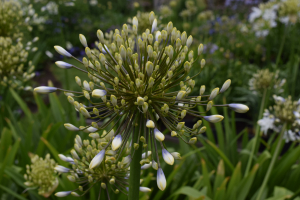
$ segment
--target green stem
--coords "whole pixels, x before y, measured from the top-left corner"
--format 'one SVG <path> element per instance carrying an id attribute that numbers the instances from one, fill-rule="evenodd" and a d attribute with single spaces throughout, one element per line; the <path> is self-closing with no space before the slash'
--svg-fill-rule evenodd
<path id="1" fill-rule="evenodd" d="M 280 48 L 276 59 L 275 72 L 277 68 L 280 60 L 281 58 L 281 56 L 283 49 L 286 38 L 287 33 L 289 28 L 289 27 L 288 25 L 287 30 L 285 30 L 283 38 L 281 41 Z"/>
<path id="2" fill-rule="evenodd" d="M 267 171 L 266 175 L 263 181 L 262 186 L 261 186 L 257 197 L 256 200 L 260 200 L 263 194 L 263 192 L 269 179 L 270 175 L 272 171 L 276 160 L 278 156 L 282 141 L 284 132 L 285 132 L 286 126 L 286 124 L 284 124 L 282 128 L 280 133 L 278 142 L 274 153 L 270 164 Z"/>
<path id="3" fill-rule="evenodd" d="M 141 167 L 140 162 L 142 155 L 143 142 L 139 142 L 139 147 L 135 152 L 130 165 L 130 169 L 129 186 L 129 190 L 128 199 L 131 200 L 139 200 L 139 193 L 140 181 L 140 177 Z M 132 141 L 138 141 L 139 141 L 139 137 L 138 139 L 139 133 L 139 129 L 140 128 L 136 127 L 135 128 L 133 139 Z M 132 149 L 134 148 L 133 145 L 134 143 L 132 142 Z"/>
<path id="4" fill-rule="evenodd" d="M 255 136 L 251 152 L 247 165 L 244 177 L 248 177 L 247 176 L 250 170 L 254 154 L 257 147 L 256 147 L 260 137 L 260 131 L 259 133 L 260 128 L 258 124 L 256 124 L 255 135 Z M 261 119 L 265 105 L 267 90 L 266 88 L 263 93 L 263 95 L 260 107 L 258 118 L 258 120 Z"/>
<path id="5" fill-rule="evenodd" d="M 285 200 L 292 200 L 296 198 L 297 197 L 299 197 L 300 193 L 300 189 L 299 189 L 289 198 Z"/>

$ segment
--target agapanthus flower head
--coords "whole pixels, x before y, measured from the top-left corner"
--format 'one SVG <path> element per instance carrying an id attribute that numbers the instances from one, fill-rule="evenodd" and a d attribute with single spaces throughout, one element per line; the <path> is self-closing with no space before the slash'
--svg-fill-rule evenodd
<path id="1" fill-rule="evenodd" d="M 253 74 L 253 77 L 249 80 L 249 84 L 250 90 L 251 90 L 256 94 L 262 94 L 266 89 L 270 90 L 274 90 L 273 92 L 278 94 L 283 92 L 283 90 L 282 88 L 286 81 L 285 79 L 278 79 L 278 75 L 279 71 L 273 72 L 272 72 L 268 69 L 260 69 L 262 70 L 258 70 L 257 73 Z"/>
<path id="2" fill-rule="evenodd" d="M 299 101 L 292 101 L 291 95 L 287 97 L 289 98 L 285 98 L 278 96 L 274 95 L 275 105 L 274 105 L 268 109 L 266 109 L 263 115 L 263 118 L 258 121 L 258 123 L 261 127 L 261 131 L 262 131 L 266 134 L 269 129 L 273 130 L 275 132 L 280 132 L 281 129 L 284 124 L 287 124 L 287 129 L 284 134 L 283 138 L 287 141 L 285 142 L 292 141 L 300 141 L 300 106 Z"/>
<path id="3" fill-rule="evenodd" d="M 76 59 L 81 67 L 71 66 L 87 74 L 90 79 L 82 81 L 78 76 L 74 78 L 81 91 L 69 91 L 58 88 L 39 88 L 35 91 L 43 93 L 58 90 L 67 92 L 68 100 L 78 112 L 87 118 L 91 118 L 95 122 L 85 127 L 78 127 L 68 124 L 66 128 L 76 131 L 82 130 L 86 132 L 93 133 L 112 125 L 116 130 L 113 136 L 108 142 L 119 155 L 129 140 L 134 149 L 143 148 L 146 153 L 152 155 L 150 160 L 146 157 L 141 160 L 141 165 L 152 163 L 154 169 L 161 168 L 157 152 L 159 148 L 167 150 L 164 144 L 164 137 L 158 123 L 159 119 L 172 136 L 180 138 L 187 144 L 194 144 L 197 140 L 197 135 L 203 133 L 202 119 L 214 123 L 221 121 L 224 117 L 220 115 L 205 116 L 212 106 L 226 106 L 238 112 L 246 112 L 248 107 L 237 104 L 213 105 L 213 100 L 230 86 L 230 80 L 225 81 L 221 89 L 217 88 L 206 94 L 204 84 L 201 88 L 198 96 L 189 96 L 195 86 L 193 78 L 197 77 L 205 66 L 205 60 L 201 58 L 203 44 L 199 45 L 197 53 L 189 50 L 194 38 L 176 29 L 170 21 L 164 30 L 158 31 L 155 16 L 152 11 L 149 15 L 149 21 L 152 25 L 151 30 L 147 29 L 140 35 L 136 33 L 133 39 L 128 37 L 128 27 L 125 23 L 122 30 L 116 29 L 111 38 L 107 39 L 101 30 L 97 30 L 99 55 L 88 47 L 84 48 L 87 56 L 83 58 L 82 62 L 71 56 L 61 47 L 56 49 L 60 54 Z M 192 128 L 185 126 L 184 118 L 188 115 L 199 118 Z M 199 60 L 201 65 L 196 65 L 198 73 L 188 76 L 191 68 Z M 136 30 L 140 23 L 135 16 L 133 20 L 134 24 L 132 28 Z M 206 106 L 206 112 L 195 111 L 197 106 Z M 168 164 L 173 164 L 170 154 L 164 154 Z M 80 97 L 88 100 L 90 105 L 85 105 L 79 102 Z M 110 119 L 104 123 L 97 124 L 107 118 Z M 82 41 L 86 40 L 80 36 Z M 135 140 L 133 136 L 137 136 Z"/>
<path id="4" fill-rule="evenodd" d="M 32 65 L 32 61 L 27 63 L 27 59 L 29 51 L 33 42 L 29 42 L 25 47 L 19 39 L 18 42 L 14 42 L 10 37 L 0 37 L 0 51 L 2 52 L 0 55 L 0 81 L 1 85 L 5 86 L 9 86 L 13 88 L 24 89 L 24 83 L 26 82 L 35 76 L 34 69 L 36 68 Z M 37 49 L 31 49 L 35 51 Z"/>
<path id="5" fill-rule="evenodd" d="M 115 193 L 121 192 L 127 194 L 128 181 L 129 175 L 129 168 L 131 160 L 130 149 L 129 143 L 123 144 L 122 151 L 114 151 L 110 144 L 112 140 L 117 137 L 113 137 L 115 133 L 112 129 L 110 132 L 104 131 L 101 136 L 97 133 L 92 133 L 89 135 L 92 139 L 82 140 L 79 135 L 76 136 L 74 144 L 74 149 L 71 150 L 71 157 L 60 155 L 61 159 L 73 165 L 69 168 L 59 165 L 54 168 L 57 172 L 67 174 L 67 178 L 72 182 L 78 183 L 79 187 L 71 191 L 56 192 L 55 196 L 62 197 L 69 195 L 78 196 L 82 196 L 90 189 L 95 186 L 95 187 L 100 188 L 99 193 L 101 192 L 101 189 L 106 190 L 111 189 Z M 148 188 L 143 187 L 139 189 L 143 192 L 152 191 Z"/>
<path id="6" fill-rule="evenodd" d="M 24 184 L 30 188 L 37 188 L 38 190 L 38 194 L 44 196 L 44 197 L 48 197 L 54 192 L 57 187 L 59 183 L 56 170 L 54 169 L 57 164 L 54 160 L 50 158 L 50 154 L 47 154 L 44 160 L 43 158 L 37 155 L 33 155 L 31 158 L 31 165 L 26 165 L 26 173 L 24 177 L 26 181 Z"/>
<path id="7" fill-rule="evenodd" d="M 22 12 L 21 5 L 16 1 L 2 1 L 0 5 L 0 11 L 1 15 L 0 16 L 0 36 L 5 37 L 11 37 L 12 39 L 16 39 L 20 37 L 23 37 L 23 34 L 22 29 L 26 29 L 31 30 L 32 28 L 28 25 L 28 21 L 26 21 L 23 15 L 23 10 Z"/>
<path id="8" fill-rule="evenodd" d="M 197 19 L 199 21 L 211 21 L 215 19 L 215 16 L 213 12 L 214 11 L 208 10 L 204 11 L 203 11 L 198 14 Z"/>
<path id="9" fill-rule="evenodd" d="M 282 23 L 286 24 L 291 23 L 289 24 L 294 24 L 299 21 L 300 17 L 300 4 L 299 0 L 284 0 L 280 2 L 278 10 L 279 19 Z"/>

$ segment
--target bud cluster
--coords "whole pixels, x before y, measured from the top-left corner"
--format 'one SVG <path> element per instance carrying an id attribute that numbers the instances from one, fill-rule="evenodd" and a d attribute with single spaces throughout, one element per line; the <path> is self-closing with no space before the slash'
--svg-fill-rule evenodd
<path id="1" fill-rule="evenodd" d="M 186 9 L 182 10 L 179 14 L 181 17 L 186 19 L 192 17 L 195 13 L 196 15 L 196 13 L 198 9 L 193 0 L 189 0 L 185 1 L 185 3 Z"/>
<path id="2" fill-rule="evenodd" d="M 29 187 L 34 188 L 32 187 L 37 187 L 39 195 L 43 195 L 45 197 L 49 197 L 54 191 L 57 187 L 59 183 L 55 169 L 54 169 L 57 164 L 54 160 L 50 158 L 50 154 L 46 154 L 45 160 L 37 155 L 32 156 L 31 159 L 31 165 L 26 165 L 26 173 L 24 177 L 26 181 L 24 184 Z"/>
<path id="3" fill-rule="evenodd" d="M 258 70 L 257 73 L 253 74 L 253 76 L 249 81 L 249 87 L 255 94 L 257 93 L 261 94 L 267 89 L 274 89 L 274 93 L 276 90 L 276 93 L 282 93 L 283 91 L 283 89 L 282 88 L 286 81 L 285 79 L 280 80 L 278 79 L 278 75 L 279 71 L 274 72 L 270 72 L 269 69 L 261 69 L 263 70 Z"/>
<path id="4" fill-rule="evenodd" d="M 64 91 L 69 101 L 81 115 L 96 121 L 85 127 L 76 127 L 71 124 L 65 124 L 66 128 L 73 131 L 82 131 L 93 133 L 112 125 L 117 128 L 114 134 L 114 139 L 108 142 L 119 155 L 125 144 L 130 141 L 134 149 L 143 148 L 146 154 L 152 152 L 152 160 L 142 160 L 140 164 L 153 164 L 153 168 L 161 171 L 158 154 L 158 146 L 161 147 L 163 157 L 166 163 L 173 165 L 175 157 L 166 150 L 164 143 L 164 134 L 159 130 L 158 119 L 162 122 L 172 136 L 180 138 L 187 144 L 194 144 L 197 140 L 196 136 L 206 131 L 205 127 L 201 127 L 202 119 L 214 123 L 221 121 L 224 116 L 218 115 L 204 116 L 214 106 L 225 106 L 237 112 L 243 113 L 248 111 L 249 107 L 239 104 L 213 105 L 213 99 L 218 95 L 226 91 L 232 82 L 228 79 L 220 89 L 216 88 L 209 93 L 205 95 L 205 85 L 201 86 L 199 96 L 189 96 L 195 86 L 195 77 L 200 74 L 205 65 L 205 60 L 200 58 L 203 50 L 203 44 L 198 45 L 197 53 L 189 49 L 193 41 L 193 36 L 187 36 L 186 32 L 179 31 L 170 21 L 163 31 L 157 31 L 157 19 L 152 11 L 149 15 L 149 21 L 152 25 L 151 29 L 146 29 L 140 36 L 137 31 L 139 24 L 138 19 L 134 16 L 132 30 L 135 38 L 129 38 L 128 27 L 125 23 L 121 31 L 117 29 L 106 38 L 101 30 L 96 31 L 99 40 L 97 43 L 98 51 L 92 50 L 88 47 L 87 39 L 80 33 L 79 38 L 86 51 L 86 55 L 81 62 L 60 46 L 55 46 L 56 51 L 62 55 L 75 59 L 83 67 L 79 67 L 60 61 L 56 62 L 57 66 L 65 69 L 74 68 L 88 74 L 89 80 L 82 81 L 78 76 L 74 79 L 82 91 L 70 91 L 53 87 L 41 87 L 35 88 L 35 92 L 44 93 L 54 92 L 58 90 Z M 184 118 L 188 115 L 201 119 L 191 128 L 185 126 Z M 198 73 L 188 76 L 192 66 L 200 59 L 200 66 L 198 66 Z M 196 112 L 196 106 L 206 106 L 206 112 Z M 89 106 L 79 102 L 80 97 L 88 100 Z M 133 140 L 133 133 L 138 134 L 138 141 Z M 98 123 L 106 118 L 110 119 L 100 125 Z"/>
<path id="5" fill-rule="evenodd" d="M 0 5 L 0 11 L 1 15 L 0 16 L 0 36 L 5 37 L 10 37 L 14 39 L 18 38 L 23 37 L 22 27 L 23 28 L 30 30 L 32 29 L 28 24 L 23 17 L 23 13 L 20 4 L 16 1 L 2 1 Z"/>
<path id="6" fill-rule="evenodd" d="M 0 37 L 0 51 L 2 52 L 0 56 L 0 84 L 4 86 L 9 86 L 13 88 L 24 89 L 23 83 L 29 80 L 35 76 L 34 69 L 35 67 L 31 64 L 33 63 L 29 61 L 27 69 L 24 69 L 24 65 L 27 61 L 28 54 L 28 50 L 30 50 L 32 42 L 29 42 L 25 48 L 20 39 L 17 43 L 14 43 L 10 37 Z M 31 49 L 34 50 L 36 49 Z"/>
<path id="7" fill-rule="evenodd" d="M 258 123 L 261 127 L 261 130 L 266 134 L 269 128 L 276 132 L 279 132 L 284 124 L 287 124 L 287 130 L 284 134 L 284 138 L 286 142 L 291 141 L 300 141 L 300 100 L 298 101 L 292 101 L 291 96 L 287 97 L 289 98 L 285 98 L 278 96 L 274 95 L 275 105 L 265 110 L 263 117 L 263 118 L 258 121 Z"/>
<path id="8" fill-rule="evenodd" d="M 68 162 L 73 165 L 71 169 L 58 165 L 55 168 L 58 172 L 67 174 L 67 178 L 72 182 L 75 182 L 81 185 L 77 189 L 70 191 L 59 192 L 54 195 L 61 197 L 66 196 L 70 194 L 74 196 L 82 196 L 92 187 L 97 184 L 104 190 L 112 189 L 115 194 L 121 192 L 126 194 L 127 192 L 130 162 L 131 162 L 130 148 L 128 143 L 124 144 L 121 151 L 117 152 L 110 144 L 115 132 L 112 129 L 110 132 L 104 131 L 101 136 L 97 133 L 92 133 L 88 135 L 93 139 L 82 140 L 79 135 L 76 136 L 74 145 L 74 149 L 71 150 L 71 157 L 67 157 L 61 154 L 58 156 L 64 161 Z M 145 188 L 142 187 L 141 191 L 146 192 Z M 151 191 L 148 188 L 147 191 Z"/>

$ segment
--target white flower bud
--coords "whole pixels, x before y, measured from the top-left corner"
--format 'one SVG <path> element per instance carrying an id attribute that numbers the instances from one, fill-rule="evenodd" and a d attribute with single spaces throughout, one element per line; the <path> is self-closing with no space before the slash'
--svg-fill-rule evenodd
<path id="1" fill-rule="evenodd" d="M 63 48 L 59 46 L 54 46 L 55 50 L 60 54 L 64 56 L 71 57 L 73 56 Z"/>
<path id="2" fill-rule="evenodd" d="M 84 47 L 85 47 L 89 46 L 87 45 L 87 41 L 84 35 L 80 34 L 79 35 L 79 39 L 81 43 Z"/>
<path id="3" fill-rule="evenodd" d="M 199 55 L 203 52 L 204 46 L 203 48 L 203 44 L 200 44 L 198 47 L 198 56 L 201 56 Z"/>
<path id="4" fill-rule="evenodd" d="M 190 35 L 187 40 L 186 45 L 187 47 L 191 47 L 189 46 L 191 45 L 193 41 L 193 37 Z"/>
<path id="5" fill-rule="evenodd" d="M 246 113 L 249 109 L 249 107 L 243 104 L 242 104 L 230 103 L 232 104 L 228 104 L 229 108 L 233 110 L 238 113 Z"/>
<path id="6" fill-rule="evenodd" d="M 71 194 L 71 191 L 61 191 L 63 192 L 59 192 L 55 193 L 55 196 L 59 197 L 63 197 L 67 196 Z"/>
<path id="7" fill-rule="evenodd" d="M 157 184 L 159 189 L 163 191 L 164 189 L 165 191 L 166 185 L 166 179 L 162 169 L 160 167 L 157 171 Z"/>
<path id="8" fill-rule="evenodd" d="M 161 133 L 156 127 L 154 130 L 154 134 L 156 139 L 161 142 L 164 141 L 165 137 L 163 133 Z"/>
<path id="9" fill-rule="evenodd" d="M 138 21 L 137 17 L 133 17 L 132 23 L 134 23 L 132 24 L 136 26 L 137 29 L 138 27 Z"/>
<path id="10" fill-rule="evenodd" d="M 174 164 L 174 158 L 166 149 L 162 149 L 162 155 L 164 160 L 167 164 L 172 165 Z"/>
<path id="11" fill-rule="evenodd" d="M 116 106 L 117 104 L 117 100 L 116 96 L 112 95 L 111 95 L 110 99 L 112 104 L 114 105 L 112 106 Z"/>
<path id="12" fill-rule="evenodd" d="M 219 93 L 219 88 L 214 88 L 216 89 L 213 89 L 210 95 L 209 100 L 213 100 Z"/>
<path id="13" fill-rule="evenodd" d="M 224 92 L 230 87 L 231 81 L 230 79 L 229 79 L 225 81 L 220 91 L 220 93 L 223 93 Z"/>
<path id="14" fill-rule="evenodd" d="M 107 94 L 106 90 L 96 89 L 94 91 L 93 89 L 92 96 L 92 97 L 96 98 L 100 98 L 106 95 Z"/>
<path id="15" fill-rule="evenodd" d="M 147 120 L 146 125 L 146 127 L 151 128 L 155 128 L 155 125 L 153 121 L 151 120 Z"/>
<path id="16" fill-rule="evenodd" d="M 158 165 L 156 161 L 152 160 L 152 168 L 156 170 L 158 170 Z"/>
<path id="17" fill-rule="evenodd" d="M 152 162 L 148 163 L 150 164 L 143 164 L 145 165 L 141 166 L 141 170 L 145 170 L 151 167 L 152 166 Z"/>
<path id="18" fill-rule="evenodd" d="M 34 90 L 35 92 L 43 94 L 51 93 L 56 91 L 58 89 L 56 87 L 42 86 L 38 87 L 37 86 Z"/>
<path id="19" fill-rule="evenodd" d="M 144 103 L 144 98 L 140 97 L 137 97 L 137 105 L 143 105 Z"/>
<path id="20" fill-rule="evenodd" d="M 69 123 L 65 123 L 64 125 L 66 129 L 70 130 L 71 131 L 79 131 L 80 129 L 73 125 Z"/>
<path id="21" fill-rule="evenodd" d="M 122 142 L 122 136 L 119 134 L 113 139 L 112 144 L 112 150 L 115 151 L 121 146 Z"/>
<path id="22" fill-rule="evenodd" d="M 81 114 L 83 114 L 86 118 L 90 118 L 91 117 L 88 111 L 83 107 L 82 106 L 79 110 Z"/>
<path id="23" fill-rule="evenodd" d="M 186 91 L 179 91 L 176 98 L 178 100 L 180 100 L 184 98 L 186 94 Z"/>
<path id="24" fill-rule="evenodd" d="M 55 62 L 56 65 L 61 68 L 66 69 L 72 68 L 73 65 L 62 61 L 59 61 Z"/>
<path id="25" fill-rule="evenodd" d="M 60 173 L 66 173 L 70 171 L 70 169 L 60 165 L 58 165 L 53 169 Z"/>
<path id="26" fill-rule="evenodd" d="M 157 26 L 157 19 L 154 19 L 152 26 L 151 32 L 152 34 L 155 30 Z"/>
<path id="27" fill-rule="evenodd" d="M 142 192 L 151 192 L 151 189 L 147 187 L 141 187 L 138 189 Z"/>
<path id="28" fill-rule="evenodd" d="M 203 118 L 207 121 L 212 123 L 216 123 L 222 121 L 224 117 L 220 115 L 212 115 L 210 116 L 204 116 Z"/>
<path id="29" fill-rule="evenodd" d="M 175 158 L 173 159 L 180 160 L 181 158 L 181 157 L 180 153 L 176 152 L 174 152 L 170 154 Z"/>
<path id="30" fill-rule="evenodd" d="M 103 160 L 105 156 L 105 149 L 102 150 L 94 157 L 90 163 L 89 168 L 92 169 L 100 165 Z"/>

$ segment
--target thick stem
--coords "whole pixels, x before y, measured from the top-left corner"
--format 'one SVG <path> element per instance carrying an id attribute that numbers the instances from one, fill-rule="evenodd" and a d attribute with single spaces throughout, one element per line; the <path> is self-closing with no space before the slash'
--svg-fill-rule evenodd
<path id="1" fill-rule="evenodd" d="M 255 136 L 253 144 L 251 151 L 251 152 L 247 165 L 244 177 L 246 177 L 248 174 L 250 170 L 254 154 L 255 154 L 255 151 L 257 147 L 256 147 L 258 140 L 259 142 L 260 135 L 260 131 L 259 133 L 260 128 L 258 124 L 256 126 L 255 132 Z M 267 89 L 265 89 L 263 95 L 260 107 L 258 118 L 258 120 L 261 119 L 265 105 L 266 96 L 267 92 Z"/>
<path id="2" fill-rule="evenodd" d="M 276 160 L 278 156 L 282 141 L 284 132 L 285 132 L 286 126 L 286 124 L 284 124 L 282 128 L 280 133 L 278 142 L 273 156 L 271 162 L 269 166 L 265 177 L 263 181 L 262 186 L 261 186 L 257 197 L 256 200 L 260 200 L 263 194 L 263 192 L 269 179 L 270 175 L 272 171 Z"/>
<path id="3" fill-rule="evenodd" d="M 139 147 L 136 151 L 135 149 L 134 157 L 132 159 L 130 167 L 129 187 L 129 189 L 128 200 L 139 200 L 139 191 L 140 179 L 141 167 L 140 162 L 142 155 L 143 142 L 139 142 Z M 133 138 L 132 143 L 132 148 L 134 148 L 133 144 L 135 143 L 133 142 L 139 141 L 139 130 L 138 125 L 135 129 Z"/>

